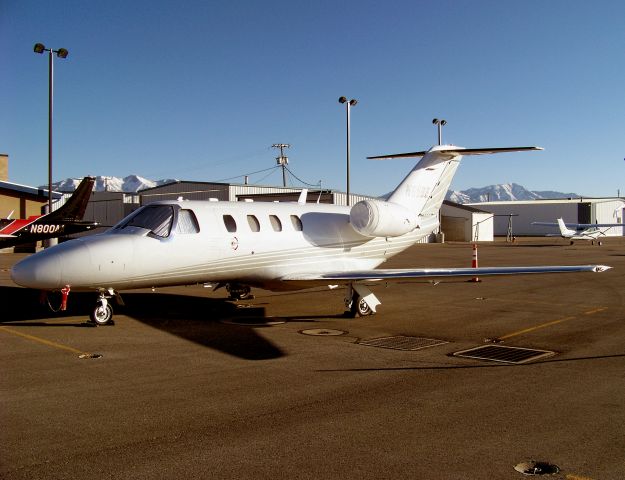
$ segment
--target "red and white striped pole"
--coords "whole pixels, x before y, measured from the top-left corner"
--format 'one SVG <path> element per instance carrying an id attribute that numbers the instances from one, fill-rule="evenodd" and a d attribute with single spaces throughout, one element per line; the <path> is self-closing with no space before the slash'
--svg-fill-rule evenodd
<path id="1" fill-rule="evenodd" d="M 476 245 L 474 242 L 473 246 L 472 263 L 472 268 L 478 268 L 477 243 Z M 469 281 L 474 282 L 480 282 L 480 281 L 479 277 L 475 276 Z"/>

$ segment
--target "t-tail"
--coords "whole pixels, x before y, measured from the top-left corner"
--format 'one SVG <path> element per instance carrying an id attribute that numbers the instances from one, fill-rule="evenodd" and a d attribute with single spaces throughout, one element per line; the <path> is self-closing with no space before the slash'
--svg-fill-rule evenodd
<path id="1" fill-rule="evenodd" d="M 350 213 L 350 223 L 362 235 L 373 237 L 381 236 L 390 237 L 406 234 L 423 225 L 431 227 L 438 225 L 438 213 L 463 155 L 476 155 L 537 150 L 543 150 L 539 147 L 479 148 L 468 149 L 451 145 L 437 145 L 426 151 L 367 157 L 371 159 L 382 159 L 423 157 L 390 195 L 387 200 L 366 200 L 356 203 Z"/>

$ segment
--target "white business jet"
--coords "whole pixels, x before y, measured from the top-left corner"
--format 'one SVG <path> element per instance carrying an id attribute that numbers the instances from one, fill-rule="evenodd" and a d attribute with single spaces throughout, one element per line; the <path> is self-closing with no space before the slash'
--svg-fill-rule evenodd
<path id="1" fill-rule="evenodd" d="M 468 149 L 450 145 L 437 145 L 426 151 L 368 158 L 380 159 L 408 157 L 423 157 L 389 196 L 387 200 L 369 199 L 358 202 L 353 207 L 295 202 L 282 203 L 266 202 L 159 201 L 141 207 L 104 233 L 72 240 L 39 252 L 18 262 L 11 270 L 12 281 L 22 286 L 49 291 L 95 291 L 99 296 L 90 317 L 97 324 L 107 324 L 114 314 L 109 299 L 113 297 L 120 301 L 119 290 L 207 283 L 226 286 L 232 297 L 246 298 L 252 286 L 272 290 L 297 290 L 321 285 L 346 287 L 345 307 L 353 317 L 373 314 L 380 303 L 370 289 L 371 282 L 415 278 L 430 278 L 560 272 L 601 272 L 611 267 L 597 265 L 469 268 L 375 269 L 382 263 L 434 232 L 439 227 L 439 210 L 462 156 L 542 149 L 535 147 Z"/>
<path id="2" fill-rule="evenodd" d="M 548 234 L 545 236 L 556 236 L 568 239 L 570 239 L 571 246 L 575 240 L 584 240 L 591 241 L 593 244 L 600 236 L 604 235 L 607 230 L 612 227 L 622 227 L 623 223 L 601 224 L 597 223 L 593 224 L 583 224 L 573 223 L 565 224 L 562 218 L 558 218 L 557 223 L 549 222 L 532 222 L 532 225 L 559 227 L 560 234 Z M 597 244 L 601 245 L 603 243 L 599 240 Z"/>

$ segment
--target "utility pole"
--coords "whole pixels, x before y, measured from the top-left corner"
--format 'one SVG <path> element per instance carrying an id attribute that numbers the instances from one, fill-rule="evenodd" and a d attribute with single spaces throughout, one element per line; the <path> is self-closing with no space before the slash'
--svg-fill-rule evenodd
<path id="1" fill-rule="evenodd" d="M 280 149 L 280 156 L 276 158 L 277 164 L 281 166 L 282 168 L 283 182 L 283 186 L 286 187 L 286 165 L 288 165 L 288 157 L 284 156 L 284 148 L 289 148 L 291 144 L 273 144 L 272 147 Z"/>

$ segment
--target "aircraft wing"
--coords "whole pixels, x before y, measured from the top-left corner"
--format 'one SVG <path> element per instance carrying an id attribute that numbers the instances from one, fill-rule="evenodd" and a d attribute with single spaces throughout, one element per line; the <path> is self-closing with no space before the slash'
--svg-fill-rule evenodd
<path id="1" fill-rule="evenodd" d="M 283 277 L 281 280 L 288 282 L 303 282 L 321 284 L 346 283 L 364 281 L 388 281 L 406 279 L 459 277 L 474 276 L 501 275 L 530 274 L 549 273 L 603 272 L 613 267 L 602 265 L 573 265 L 569 266 L 533 266 L 499 267 L 459 268 L 434 268 L 412 269 L 381 269 L 313 274 L 294 274 Z"/>
<path id="2" fill-rule="evenodd" d="M 566 227 L 577 228 L 591 228 L 596 227 L 594 228 L 603 227 L 620 227 L 625 226 L 625 224 L 621 223 L 599 223 L 589 224 L 569 223 L 565 223 Z M 547 226 L 557 227 L 559 223 L 551 222 L 531 222 L 532 225 Z"/>

